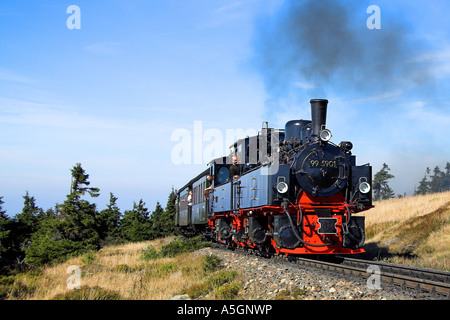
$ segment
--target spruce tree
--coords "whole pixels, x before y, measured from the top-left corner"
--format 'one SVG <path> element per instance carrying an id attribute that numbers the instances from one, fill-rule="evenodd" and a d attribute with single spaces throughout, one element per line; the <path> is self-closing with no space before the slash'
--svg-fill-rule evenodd
<path id="1" fill-rule="evenodd" d="M 26 254 L 26 262 L 31 264 L 40 265 L 55 261 L 62 261 L 69 257 L 91 250 L 95 250 L 99 249 L 100 241 L 99 235 L 97 231 L 98 227 L 96 206 L 81 198 L 87 192 L 92 197 L 97 197 L 99 194 L 99 188 L 89 187 L 88 175 L 78 162 L 71 170 L 72 177 L 71 190 L 65 201 L 61 204 L 57 204 L 54 211 L 47 211 L 48 215 L 42 222 L 39 230 L 32 235 L 31 240 L 31 245 L 25 250 Z"/>
<path id="2" fill-rule="evenodd" d="M 429 181 L 427 180 L 430 173 L 430 170 L 427 166 L 423 179 L 419 182 L 419 185 L 415 192 L 416 195 L 421 194 L 423 195 L 429 193 L 430 191 Z"/>
<path id="3" fill-rule="evenodd" d="M 176 194 L 173 188 L 172 188 L 171 192 L 169 195 L 165 210 L 164 217 L 164 231 L 165 235 L 170 235 L 174 233 L 175 229 L 175 225 L 176 205 Z"/>
<path id="4" fill-rule="evenodd" d="M 120 230 L 119 230 L 122 214 L 116 203 L 118 199 L 113 193 L 110 193 L 110 200 L 107 208 L 99 212 L 98 219 L 99 226 L 98 227 L 99 235 L 103 242 L 108 244 L 120 242 Z"/>
<path id="5" fill-rule="evenodd" d="M 13 220 L 6 215 L 6 211 L 4 210 L 2 205 L 4 204 L 3 197 L 0 197 L 0 258 L 11 258 L 11 252 L 13 248 L 12 237 Z"/>
<path id="6" fill-rule="evenodd" d="M 137 205 L 134 201 L 132 210 L 126 210 L 124 213 L 122 221 L 121 219 L 120 232 L 121 236 L 124 240 L 132 242 L 143 241 L 151 239 L 150 232 L 151 228 L 151 224 L 148 210 L 145 206 L 145 202 L 141 199 Z"/>
<path id="7" fill-rule="evenodd" d="M 373 181 L 374 199 L 375 201 L 388 199 L 393 198 L 395 194 L 392 188 L 388 184 L 388 180 L 395 178 L 394 175 L 389 173 L 390 169 L 386 163 L 383 163 L 383 166 L 381 170 L 375 174 Z"/>
<path id="8" fill-rule="evenodd" d="M 165 236 L 165 226 L 164 215 L 164 211 L 159 202 L 157 202 L 155 209 L 152 213 L 150 219 L 151 227 L 150 231 L 150 235 L 151 239 L 161 238 L 159 237 Z"/>
<path id="9" fill-rule="evenodd" d="M 445 179 L 445 173 L 441 171 L 439 167 L 437 166 L 436 166 L 433 171 L 433 175 L 429 177 L 431 179 L 429 183 L 430 191 L 431 193 L 435 193 L 444 191 Z"/>
<path id="10" fill-rule="evenodd" d="M 29 195 L 28 190 L 23 198 L 24 198 L 24 206 L 21 213 L 17 214 L 15 217 L 16 223 L 16 227 L 14 232 L 16 241 L 17 249 L 16 247 L 17 254 L 21 259 L 25 253 L 25 248 L 29 246 L 30 244 L 32 234 L 36 232 L 39 228 L 40 222 L 44 214 L 42 209 L 37 206 L 36 207 L 35 198 Z"/>

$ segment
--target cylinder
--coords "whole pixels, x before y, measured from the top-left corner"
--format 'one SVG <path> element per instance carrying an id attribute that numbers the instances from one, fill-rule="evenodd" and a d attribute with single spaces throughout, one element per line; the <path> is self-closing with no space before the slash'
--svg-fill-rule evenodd
<path id="1" fill-rule="evenodd" d="M 327 108 L 328 100 L 324 99 L 311 99 L 310 102 L 311 106 L 312 124 L 312 130 L 311 135 L 314 141 L 315 141 L 319 140 L 319 136 L 320 132 L 325 125 L 326 124 L 326 120 Z"/>

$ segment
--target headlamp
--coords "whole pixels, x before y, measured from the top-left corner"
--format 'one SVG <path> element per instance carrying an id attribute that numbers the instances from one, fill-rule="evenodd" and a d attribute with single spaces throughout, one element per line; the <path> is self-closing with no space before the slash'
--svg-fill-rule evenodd
<path id="1" fill-rule="evenodd" d="M 363 182 L 359 184 L 359 191 L 364 194 L 368 193 L 371 189 L 370 184 L 366 182 Z"/>
<path id="2" fill-rule="evenodd" d="M 277 183 L 276 188 L 277 192 L 283 194 L 287 192 L 289 188 L 289 187 L 286 182 L 285 182 L 282 181 Z"/>
<path id="3" fill-rule="evenodd" d="M 321 129 L 320 136 L 319 134 L 321 140 L 325 142 L 330 140 L 332 136 L 331 131 L 327 129 L 323 129 L 322 131 Z"/>

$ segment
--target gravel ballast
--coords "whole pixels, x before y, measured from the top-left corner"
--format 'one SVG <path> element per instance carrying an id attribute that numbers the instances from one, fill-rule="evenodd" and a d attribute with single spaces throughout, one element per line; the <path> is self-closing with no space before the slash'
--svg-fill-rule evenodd
<path id="1" fill-rule="evenodd" d="M 387 283 L 380 283 L 380 289 L 375 289 L 367 284 L 367 278 L 341 273 L 337 273 L 297 264 L 280 258 L 265 258 L 254 254 L 250 254 L 239 251 L 233 251 L 220 248 L 205 248 L 198 251 L 199 254 L 217 255 L 221 260 L 224 268 L 239 271 L 242 287 L 236 299 L 250 300 L 287 299 L 316 300 L 401 300 L 436 299 L 436 297 L 422 292 Z"/>

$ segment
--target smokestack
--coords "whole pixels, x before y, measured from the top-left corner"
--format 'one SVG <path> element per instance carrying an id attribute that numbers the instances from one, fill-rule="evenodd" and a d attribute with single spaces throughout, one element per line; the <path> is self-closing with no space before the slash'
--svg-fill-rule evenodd
<path id="1" fill-rule="evenodd" d="M 324 99 L 311 99 L 310 101 L 311 105 L 312 123 L 312 130 L 311 134 L 313 138 L 313 141 L 318 141 L 320 132 L 324 127 L 326 123 L 326 117 L 328 100 Z"/>

